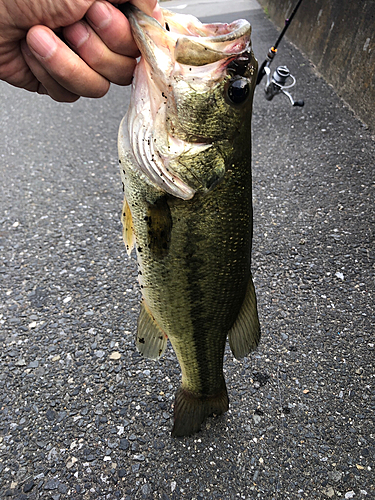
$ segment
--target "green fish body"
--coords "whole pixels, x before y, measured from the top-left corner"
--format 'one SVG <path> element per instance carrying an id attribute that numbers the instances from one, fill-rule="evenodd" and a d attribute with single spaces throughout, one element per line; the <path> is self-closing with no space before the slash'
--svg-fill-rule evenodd
<path id="1" fill-rule="evenodd" d="M 228 397 L 223 372 L 223 359 L 227 335 L 233 354 L 240 360 L 258 345 L 260 335 L 255 293 L 251 273 L 252 215 L 250 134 L 252 99 L 256 77 L 257 65 L 250 46 L 250 25 L 242 20 L 229 24 L 204 25 L 191 16 L 178 15 L 163 11 L 167 29 L 134 7 L 130 7 L 127 14 L 142 57 L 135 74 L 131 106 L 119 129 L 119 157 L 125 196 L 123 214 L 124 238 L 128 253 L 135 246 L 137 254 L 139 278 L 143 299 L 139 318 L 136 345 L 141 354 L 154 360 L 163 355 L 169 338 L 182 370 L 182 382 L 175 399 L 173 436 L 186 436 L 198 431 L 207 415 L 224 413 L 228 408 Z"/>

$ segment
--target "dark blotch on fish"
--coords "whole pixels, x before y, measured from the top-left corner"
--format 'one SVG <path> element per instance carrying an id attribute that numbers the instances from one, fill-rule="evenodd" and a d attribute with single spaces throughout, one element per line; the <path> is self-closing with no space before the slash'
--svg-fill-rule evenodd
<path id="1" fill-rule="evenodd" d="M 148 215 L 143 219 L 147 222 L 148 230 L 148 245 L 153 255 L 159 258 L 163 258 L 167 255 L 171 240 L 172 220 L 170 209 L 168 203 L 167 196 L 162 196 L 153 204 L 149 204 L 148 209 Z"/>

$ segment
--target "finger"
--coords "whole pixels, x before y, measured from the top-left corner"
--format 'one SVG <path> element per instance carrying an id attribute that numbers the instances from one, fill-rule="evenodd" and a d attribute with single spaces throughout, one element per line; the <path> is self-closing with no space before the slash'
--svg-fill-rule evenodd
<path id="1" fill-rule="evenodd" d="M 25 62 L 19 42 L 15 41 L 8 44 L 5 53 L 2 53 L 0 48 L 0 79 L 5 81 L 15 86 L 20 87 L 32 92 L 36 92 L 38 86 L 38 82 Z"/>
<path id="2" fill-rule="evenodd" d="M 48 27 L 38 25 L 31 28 L 28 32 L 26 39 L 28 45 L 32 53 L 39 63 L 56 82 L 71 93 L 81 96 L 88 97 L 101 97 L 105 95 L 109 88 L 109 84 L 108 80 L 88 66 L 85 62 L 54 34 Z"/>
<path id="3" fill-rule="evenodd" d="M 35 83 L 32 89 L 27 89 L 42 94 L 48 94 L 50 97 L 59 102 L 75 102 L 79 97 L 79 96 L 67 90 L 54 80 L 51 76 L 33 55 L 25 41 L 21 41 L 21 48 L 24 60 L 30 69 L 35 78 Z"/>
<path id="4" fill-rule="evenodd" d="M 133 57 L 137 57 L 139 53 L 138 49 L 133 39 L 129 23 L 126 17 L 119 10 L 109 3 L 105 1 L 99 0 L 94 3 L 87 12 L 85 18 L 90 25 L 107 46 L 111 50 L 119 54 Z"/>
<path id="5" fill-rule="evenodd" d="M 81 21 L 63 29 L 63 33 L 65 38 L 81 58 L 94 70 L 108 80 L 119 85 L 127 85 L 131 82 L 136 63 L 135 58 L 122 55 L 112 51 L 86 22 Z"/>

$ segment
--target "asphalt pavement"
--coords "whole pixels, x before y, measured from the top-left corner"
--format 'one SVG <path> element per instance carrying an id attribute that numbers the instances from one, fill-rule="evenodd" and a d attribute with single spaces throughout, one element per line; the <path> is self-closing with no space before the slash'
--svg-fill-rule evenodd
<path id="1" fill-rule="evenodd" d="M 122 192 L 117 162 L 117 128 L 129 102 L 130 89 L 115 87 L 101 100 L 80 99 L 76 104 L 62 104 L 0 83 L 0 343 L 0 498 L 33 499 L 208 499 L 374 499 L 374 341 L 373 329 L 374 257 L 373 253 L 375 144 L 371 134 L 296 48 L 285 41 L 280 46 L 276 64 L 286 64 L 298 80 L 293 96 L 305 99 L 305 108 L 293 108 L 283 95 L 266 102 L 262 87 L 256 90 L 253 118 L 254 235 L 253 268 L 263 336 L 258 350 L 240 363 L 226 350 L 225 370 L 231 409 L 222 417 L 209 419 L 199 435 L 174 441 L 170 436 L 173 400 L 181 374 L 172 348 L 157 362 L 145 361 L 136 352 L 134 338 L 140 298 L 134 258 L 127 258 L 121 235 Z M 205 19 L 227 21 L 246 16 L 252 24 L 255 54 L 261 63 L 278 32 L 259 7 L 242 12 L 218 12 Z"/>

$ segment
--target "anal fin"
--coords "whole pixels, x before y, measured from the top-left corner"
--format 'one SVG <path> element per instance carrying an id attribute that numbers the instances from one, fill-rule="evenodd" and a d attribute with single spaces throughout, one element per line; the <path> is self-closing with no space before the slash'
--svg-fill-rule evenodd
<path id="1" fill-rule="evenodd" d="M 163 355 L 167 345 L 167 337 L 163 331 L 160 328 L 145 305 L 145 301 L 142 301 L 140 314 L 138 320 L 138 324 L 136 342 L 137 349 L 142 356 L 151 359 L 157 359 Z"/>
<path id="2" fill-rule="evenodd" d="M 255 290 L 252 277 L 250 277 L 244 301 L 240 310 L 239 314 L 228 335 L 231 350 L 236 359 L 241 359 L 248 355 L 250 351 L 254 350 L 260 342 L 260 328 L 257 309 L 257 304 Z"/>
<path id="3" fill-rule="evenodd" d="M 132 216 L 129 205 L 125 197 L 124 200 L 121 220 L 123 225 L 123 238 L 126 248 L 128 255 L 130 256 L 132 250 L 135 244 L 135 238 L 133 229 Z"/>

